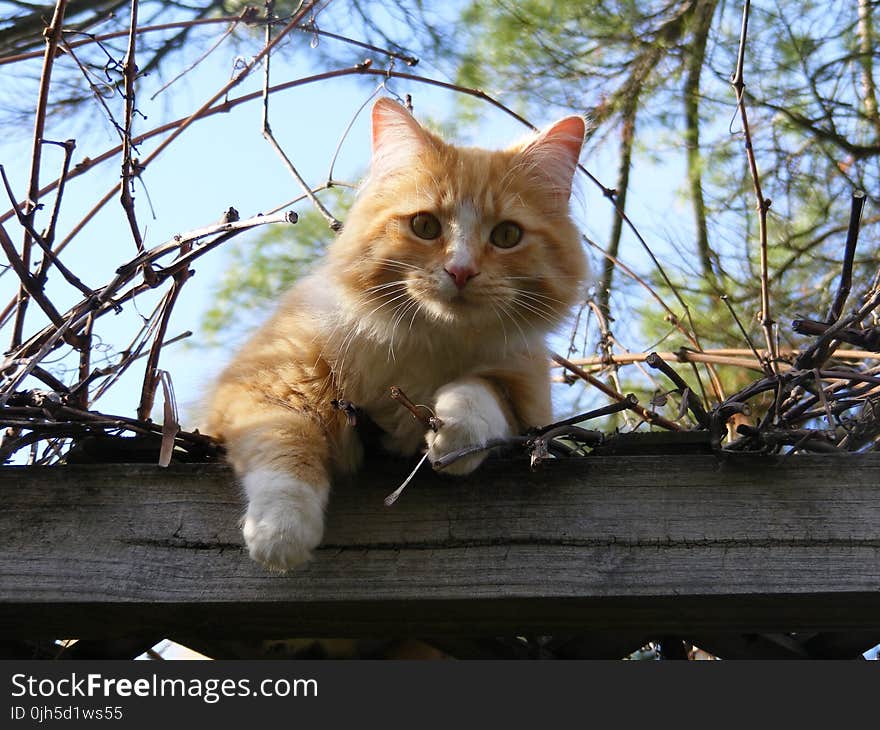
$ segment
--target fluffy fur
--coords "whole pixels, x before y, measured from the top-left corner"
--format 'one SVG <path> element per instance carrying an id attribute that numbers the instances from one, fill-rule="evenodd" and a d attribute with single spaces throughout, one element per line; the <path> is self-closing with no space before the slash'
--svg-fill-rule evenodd
<path id="1" fill-rule="evenodd" d="M 332 473 L 356 470 L 363 454 L 355 433 L 330 401 L 342 397 L 362 407 L 384 432 L 384 447 L 398 454 L 414 454 L 427 445 L 431 462 L 459 448 L 514 434 L 552 419 L 545 336 L 560 323 L 580 294 L 587 269 L 578 234 L 568 215 L 568 200 L 585 128 L 580 117 L 568 117 L 513 148 L 497 151 L 451 146 L 421 127 L 401 105 L 384 98 L 373 106 L 373 153 L 370 174 L 339 237 L 332 243 L 320 269 L 290 290 L 270 320 L 251 337 L 218 380 L 212 394 L 208 431 L 225 441 L 228 458 L 243 483 L 248 502 L 243 531 L 252 558 L 281 571 L 305 562 L 320 542 Z M 438 433 L 427 432 L 388 395 L 390 385 L 400 386 L 414 402 L 431 406 L 444 423 Z M 509 220 L 523 231 L 519 242 L 507 249 L 493 243 L 493 228 Z M 418 213 L 430 213 L 440 225 L 433 238 L 417 236 L 412 220 Z M 481 454 L 450 464 L 449 473 L 467 474 L 482 462 Z"/>

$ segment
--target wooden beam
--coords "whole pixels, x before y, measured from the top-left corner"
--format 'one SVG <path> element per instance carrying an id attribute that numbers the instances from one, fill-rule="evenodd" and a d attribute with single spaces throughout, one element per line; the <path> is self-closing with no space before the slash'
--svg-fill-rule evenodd
<path id="1" fill-rule="evenodd" d="M 251 562 L 240 544 L 241 497 L 230 472 L 222 465 L 5 467 L 0 470 L 0 636 L 19 638 L 196 635 L 219 637 L 572 635 L 601 631 L 659 636 L 717 632 L 870 631 L 880 629 L 880 455 L 831 455 L 790 457 L 679 455 L 554 460 L 532 474 L 524 461 L 490 463 L 466 481 L 442 478 L 425 469 L 390 509 L 382 499 L 402 481 L 412 464 L 386 461 L 333 490 L 325 542 L 312 564 L 286 575 L 271 574 Z"/>

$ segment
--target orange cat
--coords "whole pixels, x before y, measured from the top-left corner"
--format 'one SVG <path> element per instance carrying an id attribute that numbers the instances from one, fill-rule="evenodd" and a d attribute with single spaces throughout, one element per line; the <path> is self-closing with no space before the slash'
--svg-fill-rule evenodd
<path id="1" fill-rule="evenodd" d="M 208 431 L 224 440 L 229 460 L 243 483 L 248 502 L 243 531 L 252 558 L 281 571 L 305 562 L 321 540 L 332 473 L 356 470 L 363 453 L 356 434 L 330 402 L 342 397 L 363 408 L 384 432 L 384 447 L 398 454 L 414 454 L 426 443 L 431 461 L 460 448 L 514 435 L 551 420 L 548 361 L 544 340 L 579 297 L 587 269 L 579 235 L 567 212 L 571 186 L 585 132 L 581 117 L 567 117 L 523 143 L 501 152 L 451 146 L 421 127 L 401 104 L 381 98 L 372 108 L 373 148 L 370 174 L 339 236 L 330 246 L 322 266 L 288 292 L 273 317 L 256 332 L 221 375 L 212 394 Z M 390 385 L 400 386 L 415 403 L 430 405 L 444 424 L 437 433 L 427 431 L 389 396 Z M 467 475 L 483 461 L 484 452 L 452 463 L 445 471 Z"/>

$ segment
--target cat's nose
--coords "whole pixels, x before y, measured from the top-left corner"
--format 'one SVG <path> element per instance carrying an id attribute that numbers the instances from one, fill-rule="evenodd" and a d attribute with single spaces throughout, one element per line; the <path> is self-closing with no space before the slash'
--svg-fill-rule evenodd
<path id="1" fill-rule="evenodd" d="M 453 279 L 458 289 L 462 289 L 470 280 L 479 274 L 479 272 L 469 266 L 449 265 L 444 269 L 449 276 Z"/>

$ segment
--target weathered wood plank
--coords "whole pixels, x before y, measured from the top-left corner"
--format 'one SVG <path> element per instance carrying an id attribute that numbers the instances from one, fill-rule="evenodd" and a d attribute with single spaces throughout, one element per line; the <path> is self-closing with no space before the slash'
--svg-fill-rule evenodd
<path id="1" fill-rule="evenodd" d="M 0 635 L 34 637 L 56 635 L 97 637 L 158 631 L 223 636 L 356 635 L 549 633 L 611 629 L 636 632 L 846 630 L 880 629 L 880 455 L 775 458 L 696 456 L 592 458 L 549 462 L 535 474 L 521 462 L 491 464 L 463 483 L 426 473 L 414 481 L 391 509 L 381 501 L 402 479 L 411 465 L 391 462 L 336 488 L 331 504 L 325 543 L 309 566 L 285 576 L 269 574 L 250 562 L 240 545 L 238 525 L 242 504 L 230 472 L 220 465 L 183 465 L 164 470 L 143 464 L 0 469 Z"/>

